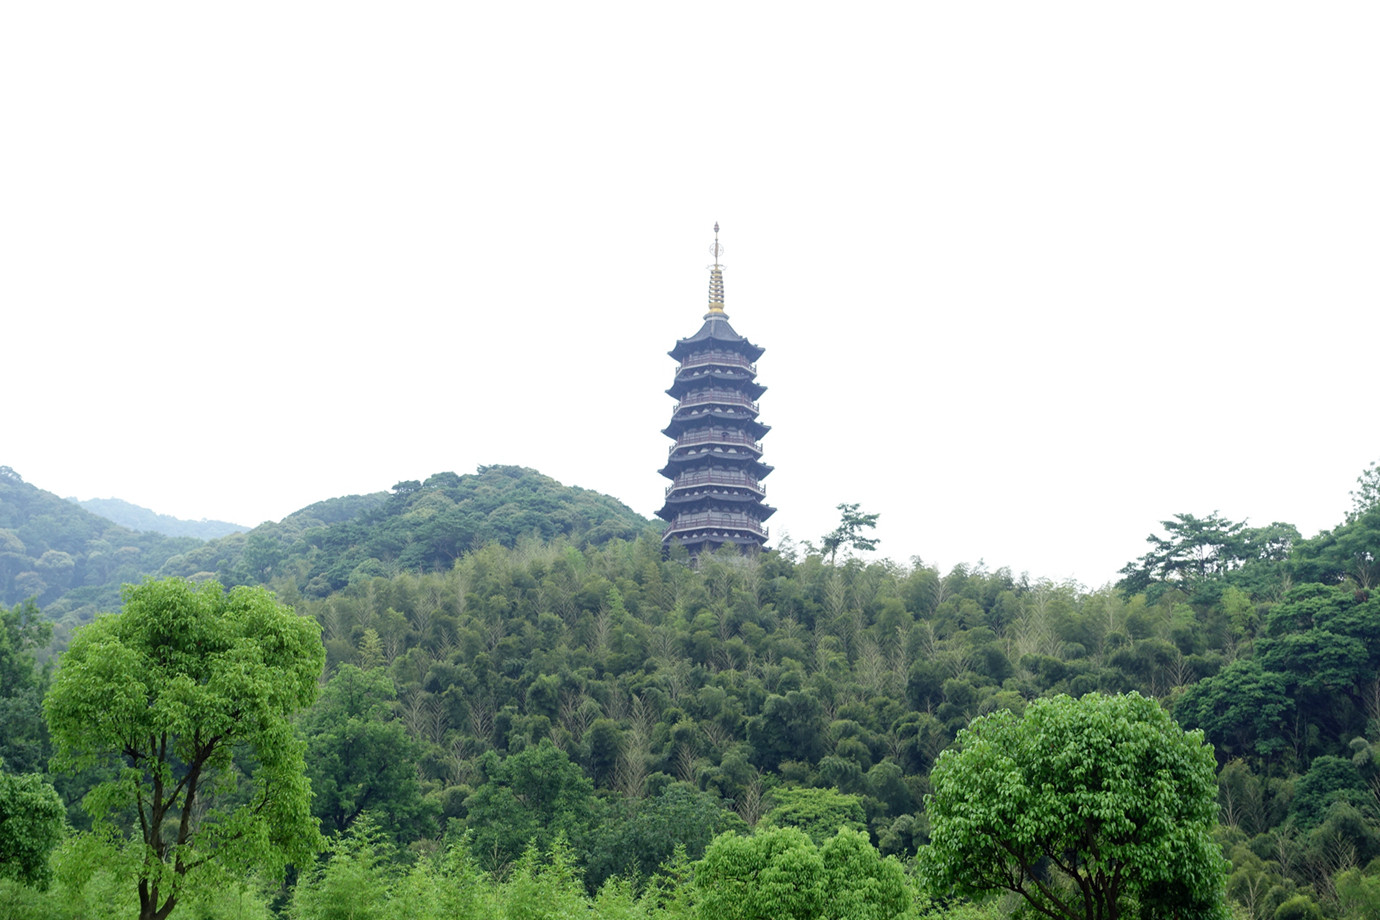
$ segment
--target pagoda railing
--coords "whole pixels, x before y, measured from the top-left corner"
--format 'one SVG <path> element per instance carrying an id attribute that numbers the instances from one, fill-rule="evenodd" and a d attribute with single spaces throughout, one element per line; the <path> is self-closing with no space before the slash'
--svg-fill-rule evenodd
<path id="1" fill-rule="evenodd" d="M 744 368 L 755 374 L 756 370 L 756 365 L 740 354 L 724 351 L 708 351 L 694 354 L 689 356 L 679 364 L 677 372 L 688 368 L 715 364 L 732 366 Z"/>
<path id="2" fill-rule="evenodd" d="M 676 410 L 687 407 L 709 404 L 727 404 L 745 407 L 755 413 L 759 411 L 759 405 L 737 391 L 712 389 L 694 392 L 682 398 L 677 405 Z"/>
<path id="3" fill-rule="evenodd" d="M 709 443 L 717 443 L 747 446 L 761 454 L 762 448 L 761 443 L 741 432 L 732 432 L 724 430 L 698 430 L 683 434 L 676 439 L 675 444 L 670 447 L 669 452 L 673 453 L 678 448 Z"/>
<path id="4" fill-rule="evenodd" d="M 699 512 L 701 513 L 677 515 L 668 528 L 667 535 L 682 531 L 714 527 L 748 531 L 766 538 L 769 534 L 769 528 L 757 521 L 742 515 L 717 512 Z"/>
<path id="5" fill-rule="evenodd" d="M 728 471 L 711 470 L 684 473 L 676 477 L 672 484 L 666 488 L 665 493 L 669 496 L 673 490 L 700 485 L 712 485 L 747 488 L 765 497 L 766 489 L 758 480 L 745 474 Z"/>

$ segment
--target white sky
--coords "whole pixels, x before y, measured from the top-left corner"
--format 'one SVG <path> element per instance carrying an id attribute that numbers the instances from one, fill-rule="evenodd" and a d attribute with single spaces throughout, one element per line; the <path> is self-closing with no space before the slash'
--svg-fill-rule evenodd
<path id="1" fill-rule="evenodd" d="M 705 306 L 713 222 L 721 223 L 730 322 L 767 351 L 760 363 L 774 535 L 817 540 L 846 500 L 880 513 L 881 552 L 902 561 L 976 562 L 1099 586 L 1145 549 L 1144 536 L 1175 511 L 1294 523 L 1308 535 L 1341 522 L 1357 474 L 1380 454 L 1374 421 L 1380 197 L 1380 7 L 1373 3 L 319 3 L 43 3 L 0 6 L 0 357 L 6 382 L 0 462 L 58 495 L 123 498 L 175 516 L 260 523 L 322 499 L 491 463 L 512 463 L 615 496 L 649 516 L 661 505 L 674 340 L 698 329 Z"/>

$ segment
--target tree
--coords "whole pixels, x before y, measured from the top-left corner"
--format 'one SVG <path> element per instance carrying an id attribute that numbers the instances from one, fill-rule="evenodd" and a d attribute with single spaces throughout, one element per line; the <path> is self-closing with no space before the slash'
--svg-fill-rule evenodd
<path id="1" fill-rule="evenodd" d="M 610 877 L 650 879 L 657 874 L 659 868 L 673 859 L 678 848 L 686 859 L 698 860 L 716 835 L 729 830 L 747 831 L 746 825 L 735 813 L 724 808 L 715 797 L 686 783 L 672 783 L 660 795 L 627 804 L 630 813 L 620 818 L 615 812 L 593 829 L 586 859 L 585 879 L 588 889 L 597 890 Z"/>
<path id="2" fill-rule="evenodd" d="M 1380 460 L 1372 463 L 1357 478 L 1358 489 L 1348 492 L 1354 505 L 1346 517 L 1349 523 L 1374 508 L 1380 505 Z"/>
<path id="3" fill-rule="evenodd" d="M 925 798 L 933 837 L 920 856 L 934 894 L 979 897 L 1005 890 L 1018 894 L 1035 913 L 1058 920 L 1116 920 L 1120 917 L 1226 918 L 1223 893 L 1226 864 L 1212 836 L 1217 811 L 1214 755 L 1199 733 L 1184 733 L 1156 701 L 1135 694 L 1112 696 L 1093 693 L 1076 700 L 1066 696 L 1036 700 L 1020 719 L 1005 709 L 980 718 L 959 733 L 958 746 L 942 753 L 931 776 L 933 793 Z"/>
<path id="4" fill-rule="evenodd" d="M 51 625 L 41 617 L 37 605 L 31 599 L 8 610 L 0 605 L 0 759 L 8 763 L 10 769 L 20 773 L 37 772 L 46 760 L 46 727 L 43 719 L 41 701 L 48 679 L 47 669 L 36 667 L 32 650 L 46 646 L 51 636 Z"/>
<path id="5" fill-rule="evenodd" d="M 787 827 L 762 830 L 748 838 L 725 834 L 715 839 L 696 868 L 695 884 L 700 894 L 699 917 L 703 920 L 897 920 L 906 914 L 913 898 L 900 865 L 894 858 L 882 858 L 862 833 L 845 828 L 818 847 L 801 829 Z"/>
<path id="6" fill-rule="evenodd" d="M 1380 585 L 1380 505 L 1372 505 L 1361 511 L 1358 503 L 1358 509 L 1349 514 L 1347 521 L 1330 531 L 1325 531 L 1297 546 L 1290 556 L 1289 567 L 1295 581 L 1328 583 L 1350 582 L 1354 588 L 1366 592 Z"/>
<path id="7" fill-rule="evenodd" d="M 547 852 L 561 836 L 573 844 L 583 844 L 593 820 L 596 802 L 592 783 L 567 755 L 545 739 L 501 761 L 495 752 L 487 752 L 479 763 L 486 780 L 466 799 L 467 823 L 473 834 L 473 853 L 490 869 L 502 869 L 520 857 L 531 842 L 542 852 Z"/>
<path id="8" fill-rule="evenodd" d="M 775 770 L 783 760 L 797 759 L 809 762 L 817 761 L 823 752 L 823 710 L 818 697 L 803 691 L 791 690 L 783 696 L 774 694 L 767 697 L 762 706 L 760 714 L 749 721 L 747 728 L 748 741 L 752 748 L 751 755 L 756 765 L 765 770 Z"/>
<path id="9" fill-rule="evenodd" d="M 1128 563 L 1119 571 L 1124 577 L 1116 586 L 1126 595 L 1149 591 L 1153 587 L 1181 585 L 1190 591 L 1207 579 L 1239 567 L 1253 557 L 1245 522 L 1233 522 L 1222 517 L 1215 511 L 1203 519 L 1183 512 L 1161 523 L 1168 536 L 1150 534 L 1145 540 L 1152 545 L 1152 550 L 1136 560 Z"/>
<path id="10" fill-rule="evenodd" d="M 801 829 L 817 844 L 822 844 L 843 829 L 862 831 L 866 829 L 865 817 L 860 798 L 855 795 L 847 795 L 830 788 L 800 788 L 784 787 L 773 791 L 772 796 L 776 804 L 762 819 L 761 826 L 765 828 L 778 827 L 795 827 Z"/>
<path id="11" fill-rule="evenodd" d="M 878 513 L 860 513 L 858 503 L 840 503 L 837 508 L 841 514 L 841 521 L 837 528 L 822 538 L 822 553 L 828 553 L 831 565 L 835 562 L 837 551 L 841 548 L 848 547 L 860 551 L 874 551 L 879 541 L 876 537 L 866 537 L 861 533 L 865 529 L 874 529 L 879 517 Z"/>
<path id="12" fill-rule="evenodd" d="M 36 774 L 13 775 L 3 771 L 4 762 L 0 759 L 0 878 L 8 878 L 45 889 L 51 877 L 48 861 L 50 851 L 61 841 L 65 820 L 65 810 L 55 789 Z"/>
<path id="13" fill-rule="evenodd" d="M 1287 693 L 1284 676 L 1266 671 L 1256 659 L 1242 659 L 1232 663 L 1217 674 L 1191 685 L 1175 705 L 1175 718 L 1189 727 L 1202 729 L 1224 758 L 1249 756 L 1266 757 L 1287 748 L 1284 729 L 1294 710 L 1294 703 Z"/>
<path id="14" fill-rule="evenodd" d="M 817 848 L 805 833 L 795 828 L 778 828 L 743 838 L 726 833 L 715 839 L 696 868 L 695 883 L 700 892 L 700 917 L 704 920 L 816 920 L 824 904 L 824 865 Z"/>
<path id="15" fill-rule="evenodd" d="M 117 834 L 116 820 L 124 813 L 138 817 L 133 844 L 139 851 L 137 881 L 141 920 L 162 920 L 172 912 L 186 886 L 206 866 L 280 874 L 288 862 L 304 865 L 318 848 L 320 838 L 312 817 L 301 743 L 295 737 L 290 717 L 314 700 L 325 657 L 316 621 L 296 615 L 263 588 L 238 587 L 226 594 L 219 584 L 171 579 L 124 587 L 124 612 L 102 617 L 75 633 L 44 704 L 55 748 L 54 767 L 74 771 L 116 760 L 123 766 L 118 778 L 93 787 L 82 803 L 93 818 L 93 834 Z M 239 769 L 250 771 L 248 792 L 236 790 Z"/>
<path id="16" fill-rule="evenodd" d="M 397 697 L 392 682 L 381 668 L 366 672 L 344 664 L 322 691 L 321 698 L 300 722 L 307 745 L 307 769 L 313 792 L 312 811 L 330 831 L 343 832 L 367 809 L 373 813 L 374 827 L 397 838 L 412 839 L 431 829 L 431 816 L 422 797 L 415 766 L 422 750 L 400 722 L 390 717 L 390 708 Z"/>
<path id="17" fill-rule="evenodd" d="M 821 914 L 821 920 L 892 920 L 906 916 L 913 897 L 900 862 L 893 857 L 882 858 L 864 833 L 841 827 L 836 835 L 823 843 L 820 853 L 824 866 L 825 907 Z"/>
<path id="18" fill-rule="evenodd" d="M 390 896 L 396 874 L 391 858 L 392 853 L 383 835 L 367 813 L 328 844 L 329 859 L 312 867 L 294 887 L 289 916 L 294 920 L 381 920 L 398 915 L 390 907 Z"/>

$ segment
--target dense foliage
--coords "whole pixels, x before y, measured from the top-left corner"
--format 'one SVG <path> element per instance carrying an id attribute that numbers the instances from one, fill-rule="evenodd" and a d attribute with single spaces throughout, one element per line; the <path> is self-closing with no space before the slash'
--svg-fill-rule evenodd
<path id="1" fill-rule="evenodd" d="M 83 804 L 93 820 L 92 843 L 112 842 L 122 837 L 132 810 L 138 829 L 130 846 L 114 846 L 106 859 L 128 858 L 134 869 L 141 920 L 164 920 L 195 875 L 215 869 L 280 874 L 288 862 L 302 864 L 315 854 L 318 831 L 309 813 L 310 789 L 305 778 L 301 744 L 293 734 L 290 717 L 315 699 L 324 658 L 317 624 L 276 603 L 266 590 L 244 587 L 225 593 L 219 584 L 165 580 L 128 588 L 122 613 L 101 618 L 76 632 L 45 702 L 58 769 L 78 770 L 115 761 L 120 773 L 88 791 Z M 247 789 L 237 789 L 237 772 L 247 772 Z"/>
<path id="2" fill-rule="evenodd" d="M 975 718 L 1008 710 L 1017 722 L 1042 698 L 1135 692 L 1159 702 L 1185 729 L 1201 730 L 1216 752 L 1217 843 L 1230 863 L 1226 897 L 1245 916 L 1367 916 L 1380 902 L 1380 631 L 1371 571 L 1380 546 L 1380 510 L 1358 506 L 1337 528 L 1306 540 L 1286 523 L 1254 528 L 1213 515 L 1175 515 L 1118 587 L 1093 590 L 976 566 L 940 571 L 916 559 L 905 565 L 778 551 L 749 557 L 664 558 L 657 537 L 636 521 L 559 518 L 554 531 L 512 514 L 542 495 L 548 479 L 513 468 L 489 468 L 474 476 L 402 485 L 392 493 L 324 503 L 259 533 L 206 544 L 175 561 L 180 573 L 271 585 L 280 599 L 320 623 L 326 658 L 325 692 L 297 724 L 318 798 L 313 806 L 335 854 L 286 897 L 292 916 L 321 916 L 310 885 L 371 885 L 381 912 L 403 897 L 457 899 L 454 878 L 476 879 L 464 896 L 501 916 L 535 892 L 610 916 L 693 916 L 706 907 L 679 902 L 719 834 L 799 830 L 812 847 L 791 849 L 810 865 L 841 827 L 857 830 L 877 852 L 908 864 L 932 835 L 924 803 L 936 759 Z M 925 902 L 911 877 L 911 909 L 953 916 L 1006 915 L 1015 903 Z M 463 545 L 427 523 L 439 519 L 475 527 Z M 59 848 L 54 891 L 76 898 L 62 873 L 66 851 Z M 388 749 L 416 769 L 389 771 Z M 241 896 L 266 904 L 247 877 Z M 99 873 L 84 883 L 88 898 L 103 884 Z"/>
<path id="3" fill-rule="evenodd" d="M 438 473 L 425 480 L 398 482 L 391 492 L 322 502 L 299 511 L 280 522 L 263 524 L 246 535 L 215 541 L 168 562 L 162 573 L 191 577 L 213 576 L 227 584 L 272 584 L 281 590 L 287 583 L 306 596 L 322 597 L 361 581 L 406 571 L 444 571 L 467 553 L 488 543 L 511 547 L 521 538 L 553 539 L 564 535 L 580 546 L 633 538 L 650 527 L 649 522 L 612 498 L 587 490 L 564 486 L 527 468 L 489 465 L 472 474 Z"/>
<path id="4" fill-rule="evenodd" d="M 118 606 L 120 583 L 137 581 L 160 570 L 168 558 L 200 544 L 193 538 L 170 538 L 160 534 L 134 532 L 27 483 L 10 467 L 0 467 L 0 606 L 10 606 L 31 598 L 41 606 L 47 616 L 57 621 L 72 613 L 88 618 L 97 610 L 110 610 Z"/>
<path id="5" fill-rule="evenodd" d="M 979 718 L 958 734 L 957 745 L 943 752 L 932 774 L 934 792 L 925 799 L 933 838 L 921 855 L 933 881 L 970 897 L 1011 891 L 1038 913 L 1056 920 L 1115 920 L 1122 916 L 1225 920 L 1227 914 L 1222 895 L 1225 863 L 1211 833 L 1217 822 L 1215 759 L 1199 733 L 1185 733 L 1156 702 L 1134 693 L 1114 696 L 1091 693 L 1077 700 L 1062 695 L 1033 701 L 1020 718 L 1004 709 Z"/>
<path id="6" fill-rule="evenodd" d="M 270 584 L 312 596 L 325 596 L 356 581 L 400 572 L 444 570 L 469 551 L 491 543 L 512 547 L 522 537 L 568 538 L 578 546 L 634 538 L 654 525 L 614 499 L 592 491 L 565 486 L 528 468 L 488 465 L 474 474 L 437 473 L 424 481 L 399 481 L 391 491 L 343 497 L 315 503 L 281 520 L 207 541 L 131 530 L 26 483 L 9 467 L 0 467 L 0 606 L 33 598 L 62 629 L 60 633 L 118 605 L 120 585 L 151 577 L 177 576 L 236 585 Z M 152 531 L 157 529 L 146 516 L 139 518 Z"/>

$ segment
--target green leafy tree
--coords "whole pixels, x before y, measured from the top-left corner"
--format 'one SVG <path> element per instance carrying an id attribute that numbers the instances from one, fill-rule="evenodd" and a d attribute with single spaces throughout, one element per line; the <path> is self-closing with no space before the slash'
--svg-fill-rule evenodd
<path id="1" fill-rule="evenodd" d="M 1176 514 L 1172 519 L 1160 522 L 1166 535 L 1151 534 L 1145 539 L 1153 548 L 1137 560 L 1127 563 L 1119 572 L 1124 576 L 1117 586 L 1126 595 L 1142 592 L 1157 594 L 1169 587 L 1180 586 L 1191 592 L 1207 579 L 1240 567 L 1253 556 L 1245 522 L 1232 522 L 1215 512 L 1203 518 L 1185 513 Z"/>
<path id="2" fill-rule="evenodd" d="M 1264 670 L 1255 659 L 1243 659 L 1232 663 L 1217 674 L 1189 687 L 1175 706 L 1175 717 L 1185 726 L 1203 730 L 1224 759 L 1233 756 L 1266 757 L 1286 749 L 1285 727 L 1294 710 L 1294 704 L 1287 692 L 1283 675 Z"/>
<path id="3" fill-rule="evenodd" d="M 894 858 L 882 858 L 863 832 L 842 828 L 821 846 L 821 854 L 824 870 L 825 907 L 819 920 L 890 920 L 904 916 L 911 904 L 913 896 L 900 863 Z"/>
<path id="4" fill-rule="evenodd" d="M 1338 902 L 1342 910 L 1342 915 L 1350 920 L 1380 920 L 1380 876 L 1366 875 L 1356 868 L 1350 868 L 1338 874 L 1334 881 Z"/>
<path id="5" fill-rule="evenodd" d="M 102 617 L 75 633 L 44 704 L 55 748 L 54 767 L 75 770 L 118 760 L 122 768 L 118 778 L 95 786 L 83 800 L 97 834 L 115 834 L 121 815 L 133 812 L 138 860 L 137 882 L 141 920 L 162 920 L 173 911 L 186 885 L 208 864 L 232 871 L 281 872 L 287 862 L 305 863 L 318 848 L 319 836 L 312 815 L 301 746 L 289 720 L 314 699 L 325 660 L 317 623 L 276 602 L 267 589 L 239 587 L 226 594 L 219 584 L 169 579 L 125 587 L 123 613 Z M 237 762 L 248 765 L 250 790 L 237 790 Z"/>
<path id="6" fill-rule="evenodd" d="M 784 695 L 770 695 L 763 703 L 760 714 L 749 721 L 747 731 L 754 761 L 763 769 L 776 769 L 781 761 L 795 759 L 814 762 L 823 754 L 824 730 L 822 707 L 818 697 L 804 691 L 791 690 Z"/>
<path id="7" fill-rule="evenodd" d="M 9 768 L 20 773 L 37 772 L 42 766 L 47 739 L 41 704 L 48 677 L 47 671 L 36 666 L 33 651 L 48 644 L 52 626 L 42 618 L 36 604 L 30 600 L 7 609 L 0 605 L 0 760 L 9 764 Z"/>
<path id="8" fill-rule="evenodd" d="M 36 774 L 15 775 L 4 772 L 4 762 L 0 759 L 0 878 L 8 878 L 45 889 L 51 879 L 49 854 L 62 838 L 65 816 L 65 809 L 55 789 Z"/>
<path id="9" fill-rule="evenodd" d="M 422 747 L 408 735 L 402 723 L 391 717 L 390 708 L 396 697 L 393 684 L 382 669 L 366 671 L 344 664 L 323 690 L 320 699 L 301 721 L 301 730 L 307 742 L 307 769 L 314 796 L 312 810 L 330 831 L 343 832 L 366 810 L 373 811 L 376 826 L 398 839 L 413 839 L 430 831 L 432 821 L 422 797 L 415 765 Z"/>
<path id="10" fill-rule="evenodd" d="M 391 889 L 396 879 L 396 871 L 391 860 L 391 849 L 383 834 L 368 815 L 364 815 L 343 834 L 333 839 L 328 847 L 327 859 L 317 864 L 295 884 L 288 916 L 293 920 L 383 920 L 398 915 L 391 904 Z"/>
<path id="11" fill-rule="evenodd" d="M 731 830 L 746 832 L 747 827 L 738 815 L 728 810 L 713 796 L 684 783 L 672 783 L 659 795 L 628 804 L 629 814 L 622 817 L 611 815 L 593 831 L 586 861 L 586 885 L 595 891 L 610 877 L 649 879 L 660 867 L 673 859 L 678 848 L 687 859 L 699 859 L 708 845 L 720 833 Z"/>
<path id="12" fill-rule="evenodd" d="M 1005 709 L 977 719 L 959 734 L 959 747 L 943 752 L 932 774 L 933 793 L 926 800 L 933 838 L 920 856 L 934 894 L 974 897 L 1005 891 L 1015 892 L 1034 913 L 1059 920 L 1116 920 L 1120 917 L 1226 918 L 1223 893 L 1226 864 L 1212 836 L 1217 811 L 1214 755 L 1199 733 L 1184 733 L 1156 701 L 1136 695 L 1110 696 L 1093 693 L 1076 700 L 1066 696 L 1036 700 L 1020 718 Z"/>
<path id="13" fill-rule="evenodd" d="M 1362 515 L 1380 505 L 1380 460 L 1372 463 L 1357 478 L 1357 489 L 1349 493 L 1352 500 L 1353 506 L 1347 517 L 1348 522 L 1353 521 Z"/>
<path id="14" fill-rule="evenodd" d="M 593 785 L 577 764 L 547 739 L 503 760 L 490 751 L 480 763 L 486 781 L 465 800 L 474 854 L 490 869 L 504 868 L 520 857 L 533 842 L 541 852 L 548 851 L 560 836 L 574 844 L 583 843 L 593 820 L 595 803 Z"/>
<path id="15" fill-rule="evenodd" d="M 1359 770 L 1353 760 L 1329 755 L 1316 757 L 1309 766 L 1309 770 L 1297 781 L 1290 807 L 1290 813 L 1297 827 L 1303 830 L 1310 830 L 1322 823 L 1330 806 L 1338 801 L 1364 806 L 1371 797 Z"/>
<path id="16" fill-rule="evenodd" d="M 507 920 L 563 920 L 589 917 L 589 900 L 580 879 L 571 849 L 563 837 L 558 835 L 552 843 L 548 854 L 530 845 L 514 865 L 502 887 L 500 896 L 504 903 L 502 916 Z"/>
<path id="17" fill-rule="evenodd" d="M 1300 543 L 1290 555 L 1289 568 L 1297 582 L 1346 583 L 1364 592 L 1380 586 L 1380 505 L 1372 504 L 1364 510 L 1354 510 L 1345 523 Z"/>
<path id="18" fill-rule="evenodd" d="M 792 827 L 761 830 L 751 837 L 720 836 L 711 844 L 695 873 L 700 920 L 898 920 L 907 914 L 914 899 L 902 868 L 894 858 L 882 858 L 864 834 L 844 827 L 818 847 L 803 831 Z"/>
<path id="19" fill-rule="evenodd" d="M 861 831 L 866 829 L 865 816 L 860 797 L 825 788 L 780 788 L 771 793 L 776 804 L 763 816 L 762 824 L 764 828 L 781 827 L 795 827 L 804 831 L 817 845 L 834 836 L 842 829 Z"/>
<path id="20" fill-rule="evenodd" d="M 761 832 L 749 838 L 723 834 L 711 844 L 696 870 L 695 883 L 700 894 L 698 916 L 703 920 L 818 920 L 826 899 L 824 863 L 817 848 L 805 833 L 795 828 L 779 828 Z"/>
<path id="21" fill-rule="evenodd" d="M 840 525 L 821 539 L 821 550 L 829 556 L 830 564 L 834 563 L 839 549 L 849 547 L 858 551 L 874 551 L 879 541 L 876 537 L 865 536 L 862 531 L 874 529 L 880 514 L 860 512 L 858 503 L 840 503 L 837 508 L 841 515 Z"/>

